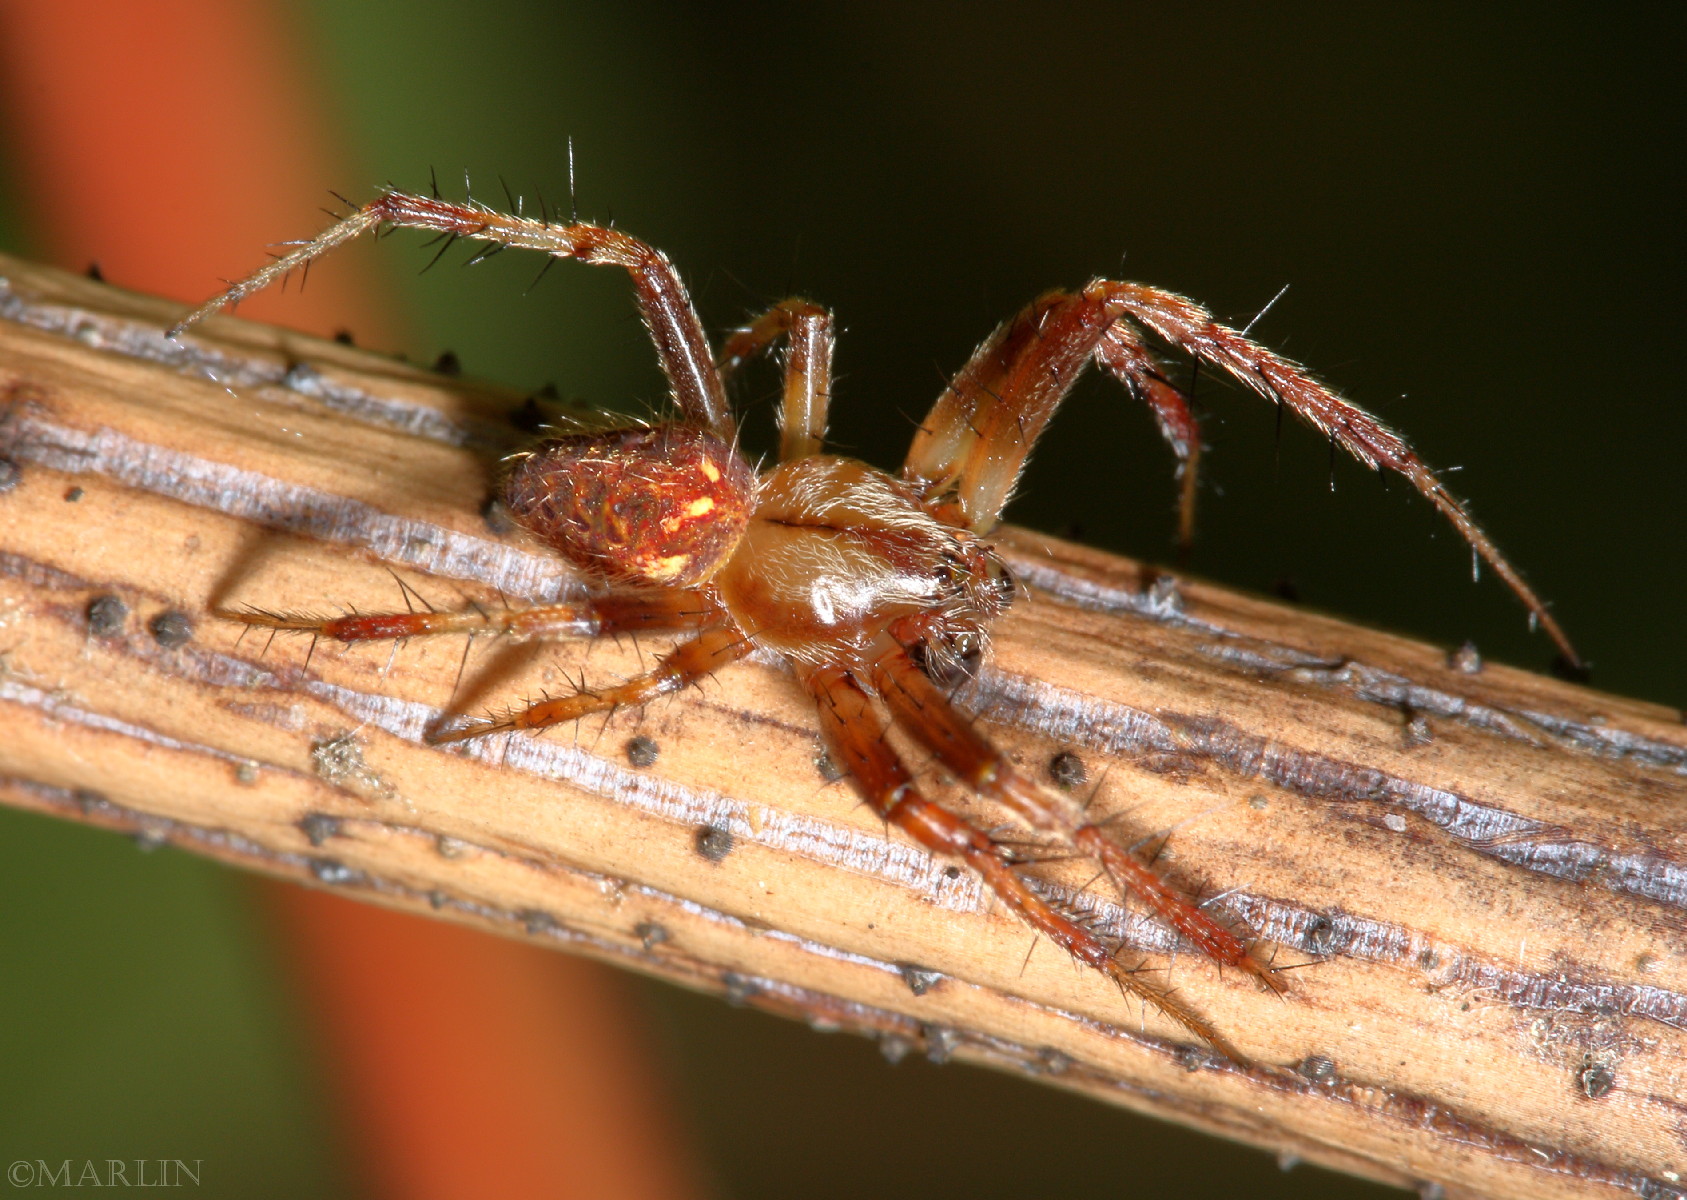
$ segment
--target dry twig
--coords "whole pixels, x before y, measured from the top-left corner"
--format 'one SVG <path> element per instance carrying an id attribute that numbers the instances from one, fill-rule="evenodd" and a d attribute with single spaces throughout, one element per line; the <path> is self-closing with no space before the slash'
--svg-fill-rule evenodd
<path id="1" fill-rule="evenodd" d="M 8 260 L 0 263 L 0 705 L 0 795 L 14 804 L 164 840 L 229 862 L 567 948 L 810 1021 L 1027 1073 L 1128 1106 L 1378 1179 L 1505 1196 L 1680 1195 L 1687 1164 L 1687 733 L 1679 715 L 1164 576 L 1120 559 L 1008 530 L 1008 561 L 1036 593 L 1001 622 L 993 664 L 965 697 L 1025 766 L 1042 772 L 1066 751 L 1128 831 L 1175 831 L 1161 862 L 1277 945 L 1278 965 L 1308 963 L 1285 1002 L 1174 949 L 1165 930 L 1092 891 L 1084 863 L 1051 864 L 1050 887 L 1148 960 L 1262 1065 L 1220 1061 L 992 911 L 975 882 L 890 835 L 817 767 L 813 711 L 776 665 L 741 664 L 697 695 L 540 739 L 493 741 L 448 754 L 419 740 L 455 688 L 461 643 L 378 650 L 263 642 L 208 614 L 216 606 L 395 608 L 400 599 L 387 565 L 437 605 L 551 595 L 564 584 L 550 560 L 497 531 L 483 514 L 491 463 L 509 443 L 516 398 L 277 330 L 221 320 L 181 345 L 161 337 L 176 308 Z M 455 698 L 461 706 L 632 670 L 641 647 L 477 647 Z"/>

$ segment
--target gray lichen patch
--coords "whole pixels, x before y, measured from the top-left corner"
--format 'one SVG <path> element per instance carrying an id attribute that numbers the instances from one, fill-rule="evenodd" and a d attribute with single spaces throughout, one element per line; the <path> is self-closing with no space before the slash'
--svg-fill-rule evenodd
<path id="1" fill-rule="evenodd" d="M 314 769 L 320 778 L 336 787 L 368 800 L 379 801 L 401 798 L 395 786 L 381 777 L 364 759 L 362 743 L 354 732 L 346 731 L 313 743 L 311 755 Z"/>

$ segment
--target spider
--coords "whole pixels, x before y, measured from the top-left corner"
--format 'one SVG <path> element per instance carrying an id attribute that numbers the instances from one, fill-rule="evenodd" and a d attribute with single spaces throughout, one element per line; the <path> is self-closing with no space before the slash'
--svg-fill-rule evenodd
<path id="1" fill-rule="evenodd" d="M 1120 892 L 1146 904 L 1206 956 L 1282 993 L 1284 986 L 1250 945 L 1091 820 L 1081 802 L 1032 782 L 953 704 L 948 689 L 981 663 L 991 622 L 1013 602 L 1017 586 L 987 541 L 1045 424 L 1092 360 L 1150 407 L 1180 461 L 1184 534 L 1188 532 L 1200 435 L 1186 395 L 1172 384 L 1148 337 L 1215 367 L 1304 419 L 1369 467 L 1402 473 L 1500 575 L 1573 663 L 1574 650 L 1540 600 L 1402 439 L 1294 364 L 1224 326 L 1192 301 L 1155 287 L 1103 279 L 1040 297 L 995 331 L 947 386 L 916 435 L 899 475 L 824 450 L 834 336 L 831 313 L 801 298 L 779 303 L 711 349 L 682 281 L 665 254 L 627 233 L 593 224 L 505 214 L 480 204 L 390 190 L 196 309 L 171 330 L 172 336 L 360 235 L 405 226 L 485 243 L 477 257 L 511 247 L 628 270 L 677 413 L 662 423 L 554 434 L 511 459 L 502 497 L 513 519 L 592 585 L 582 599 L 519 609 L 320 616 L 259 611 L 227 614 L 248 625 L 358 642 L 460 632 L 554 639 L 661 629 L 679 640 L 653 668 L 608 688 L 540 699 L 495 716 L 437 728 L 429 740 L 447 744 L 507 731 L 536 731 L 677 691 L 762 647 L 782 655 L 815 705 L 824 740 L 870 808 L 927 850 L 969 866 L 1024 923 L 1238 1063 L 1244 1056 L 1196 1010 L 1121 962 L 1113 948 L 1028 883 L 1023 853 L 925 795 L 885 733 L 894 722 L 970 792 L 1003 806 L 1049 844 L 1093 859 Z M 726 389 L 734 371 L 783 340 L 785 346 L 778 463 L 759 474 L 739 449 Z"/>

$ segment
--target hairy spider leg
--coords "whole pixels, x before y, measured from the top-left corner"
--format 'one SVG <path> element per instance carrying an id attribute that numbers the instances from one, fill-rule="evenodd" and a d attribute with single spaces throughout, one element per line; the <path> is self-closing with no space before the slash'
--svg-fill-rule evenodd
<path id="1" fill-rule="evenodd" d="M 1009 851 L 975 826 L 920 794 L 911 776 L 886 739 L 886 731 L 865 691 L 850 673 L 840 668 L 818 668 L 804 672 L 804 684 L 816 701 L 825 738 L 875 812 L 933 853 L 960 860 L 978 872 L 987 886 L 1025 922 L 1082 963 L 1108 976 L 1117 986 L 1143 1000 L 1236 1063 L 1246 1066 L 1247 1058 L 1217 1032 L 1212 1025 L 1167 992 L 1153 987 L 1117 961 L 1114 951 L 1092 933 L 1066 917 L 1027 885 Z"/>
<path id="2" fill-rule="evenodd" d="M 1458 531 L 1470 546 L 1510 588 L 1574 668 L 1583 665 L 1572 644 L 1547 607 L 1464 508 L 1398 434 L 1312 377 L 1304 368 L 1256 344 L 1242 334 L 1217 322 L 1208 310 L 1181 295 L 1142 284 L 1094 280 L 1083 292 L 1086 300 L 1106 310 L 1120 309 L 1157 337 L 1217 367 L 1257 394 L 1288 406 L 1291 411 L 1371 469 L 1387 468 L 1405 477 Z"/>
<path id="3" fill-rule="evenodd" d="M 1179 460 L 1179 515 L 1177 545 L 1181 556 L 1187 557 L 1193 545 L 1201 447 L 1199 426 L 1191 409 L 1189 397 L 1166 378 L 1164 366 L 1126 322 L 1119 321 L 1108 327 L 1094 351 L 1094 358 L 1136 397 L 1150 408 L 1165 439 Z"/>
<path id="4" fill-rule="evenodd" d="M 1212 919 L 1205 910 L 1106 833 L 1073 798 L 1044 790 L 1018 771 L 926 675 L 903 648 L 897 648 L 875 660 L 870 674 L 874 689 L 909 733 L 932 753 L 961 782 L 985 798 L 1003 804 L 1032 827 L 1051 834 L 1100 863 L 1121 894 L 1136 896 L 1210 959 L 1248 972 L 1278 994 L 1287 987 L 1249 953 L 1248 943 Z"/>
<path id="5" fill-rule="evenodd" d="M 532 250 L 593 265 L 615 265 L 627 269 L 632 276 L 639 309 L 651 336 L 674 400 L 687 420 L 730 442 L 736 429 L 706 337 L 684 285 L 665 254 L 640 240 L 615 230 L 584 223 L 555 224 L 545 220 L 500 213 L 476 202 L 460 203 L 389 190 L 308 242 L 302 243 L 202 305 L 172 327 L 168 335 L 174 337 L 229 304 L 236 303 L 348 241 L 386 225 L 429 230 L 482 242 L 495 249 L 508 247 Z"/>
<path id="6" fill-rule="evenodd" d="M 1167 382 L 1165 371 L 1128 328 L 1113 342 L 1106 338 L 1118 315 L 1098 310 L 1081 296 L 1059 291 L 1044 294 L 994 331 L 950 383 L 916 433 L 902 475 L 922 487 L 940 518 L 983 534 L 994 527 L 1037 439 L 1092 357 L 1097 358 L 1149 407 L 1179 460 L 1183 481 L 1180 528 L 1193 529 L 1194 463 L 1200 444 L 1198 424 L 1183 394 Z"/>
<path id="7" fill-rule="evenodd" d="M 621 707 L 638 706 L 697 682 L 720 668 L 748 655 L 755 643 L 731 623 L 711 626 L 674 647 L 651 670 L 599 691 L 580 690 L 563 697 L 547 697 L 498 715 L 430 733 L 427 740 L 433 744 L 457 742 L 496 733 L 521 730 L 536 731 Z"/>
<path id="8" fill-rule="evenodd" d="M 833 317 L 829 310 L 800 297 L 786 298 L 746 325 L 734 331 L 723 344 L 717 357 L 723 385 L 747 360 L 767 350 L 781 335 L 788 338 L 784 364 L 784 387 L 780 416 L 780 460 L 785 461 L 822 453 L 827 422 L 835 340 Z"/>
<path id="9" fill-rule="evenodd" d="M 703 593 L 695 590 L 677 589 L 645 592 L 611 592 L 568 603 L 511 607 L 474 606 L 456 611 L 429 610 L 379 614 L 351 614 L 338 617 L 257 609 L 215 610 L 214 615 L 259 628 L 312 634 L 344 642 L 405 639 L 439 634 L 502 635 L 524 640 L 561 637 L 590 637 L 630 632 L 695 628 L 721 619 L 718 607 Z"/>
<path id="10" fill-rule="evenodd" d="M 1540 598 L 1404 440 L 1371 415 L 1337 395 L 1301 367 L 1215 321 L 1210 312 L 1183 296 L 1141 284 L 1095 279 L 1077 294 L 1050 293 L 991 334 L 940 398 L 913 440 L 903 474 L 923 488 L 941 517 L 981 532 L 995 525 L 1037 437 L 1092 355 L 1120 353 L 1116 345 L 1102 352 L 1107 332 L 1122 319 L 1133 321 L 1168 344 L 1214 366 L 1258 394 L 1285 406 L 1369 468 L 1393 470 L 1408 479 L 1509 587 L 1573 666 L 1580 666 L 1579 656 Z"/>

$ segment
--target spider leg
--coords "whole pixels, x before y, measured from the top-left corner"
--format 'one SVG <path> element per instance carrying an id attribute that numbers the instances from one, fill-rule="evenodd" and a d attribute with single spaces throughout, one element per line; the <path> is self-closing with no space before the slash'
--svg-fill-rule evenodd
<path id="1" fill-rule="evenodd" d="M 1260 395 L 1284 405 L 1367 467 L 1392 470 L 1406 478 L 1456 529 L 1477 554 L 1498 574 L 1553 640 L 1573 667 L 1582 665 L 1578 654 L 1543 602 L 1431 470 L 1398 434 L 1312 377 L 1304 368 L 1258 345 L 1239 332 L 1217 323 L 1206 309 L 1181 295 L 1140 284 L 1095 280 L 1083 292 L 1106 309 L 1125 312 L 1154 335 L 1215 366 Z"/>
<path id="2" fill-rule="evenodd" d="M 522 730 L 535 731 L 620 707 L 635 707 L 684 688 L 750 653 L 755 643 L 734 625 L 722 624 L 707 628 L 673 648 L 651 670 L 599 691 L 578 690 L 568 696 L 548 697 L 495 716 L 431 733 L 427 739 L 434 744 L 457 742 L 495 733 Z"/>
<path id="3" fill-rule="evenodd" d="M 686 419 L 729 441 L 735 428 L 704 332 L 682 281 L 665 255 L 642 241 L 619 231 L 585 223 L 556 224 L 547 220 L 499 213 L 473 201 L 461 204 L 397 191 L 388 191 L 311 240 L 282 255 L 190 313 L 168 332 L 174 337 L 224 307 L 258 291 L 344 243 L 387 225 L 423 229 L 484 242 L 488 247 L 529 249 L 590 264 L 622 266 L 631 273 L 639 306 L 675 400 Z"/>
<path id="4" fill-rule="evenodd" d="M 822 452 L 830 397 L 831 369 L 835 340 L 832 314 L 824 308 L 802 298 L 790 298 L 780 302 L 748 324 L 734 331 L 724 342 L 717 357 L 723 386 L 747 360 L 765 351 L 782 336 L 789 340 L 784 362 L 785 381 L 780 417 L 780 459 L 784 462 Z"/>
<path id="5" fill-rule="evenodd" d="M 476 605 L 459 611 L 411 611 L 383 614 L 355 614 L 330 618 L 312 614 L 255 609 L 215 610 L 214 615 L 255 627 L 287 632 L 304 632 L 345 642 L 396 640 L 437 634 L 504 635 L 522 639 L 561 637 L 589 637 L 635 631 L 694 628 L 718 619 L 718 609 L 701 591 L 676 589 L 662 591 L 609 593 L 570 603 L 492 609 Z"/>
<path id="6" fill-rule="evenodd" d="M 1007 851 L 983 831 L 921 795 L 904 765 L 885 739 L 885 730 L 867 694 L 849 673 L 837 668 L 818 668 L 805 673 L 804 684 L 816 700 L 825 737 L 839 761 L 847 767 L 856 786 L 877 813 L 931 852 L 960 860 L 977 871 L 996 896 L 1039 934 L 1045 935 L 1080 962 L 1103 973 L 1120 988 L 1139 997 L 1238 1064 L 1248 1060 L 1207 1021 L 1170 994 L 1148 985 L 1138 974 L 1122 966 L 1105 943 L 1036 894 L 1023 879 Z"/>
<path id="7" fill-rule="evenodd" d="M 1178 458 L 1179 498 L 1178 550 L 1187 556 L 1193 544 L 1199 461 L 1201 449 L 1200 430 L 1186 394 L 1167 380 L 1162 363 L 1149 351 L 1138 334 L 1127 322 L 1119 321 L 1108 327 L 1095 349 L 1093 357 L 1153 412 L 1162 435 Z"/>
<path id="8" fill-rule="evenodd" d="M 1199 904 L 1112 838 L 1100 825 L 1090 821 L 1083 805 L 1069 797 L 1042 789 L 1017 770 L 950 701 L 943 691 L 922 672 L 907 651 L 899 647 L 874 662 L 871 675 L 873 686 L 905 728 L 957 778 L 983 796 L 1006 806 L 1033 828 L 1056 835 L 1072 847 L 1098 860 L 1117 888 L 1140 899 L 1213 961 L 1242 969 L 1279 994 L 1287 989 L 1250 954 L 1244 940 L 1212 919 Z"/>
<path id="9" fill-rule="evenodd" d="M 1130 344 L 1135 333 L 1120 321 L 1132 322 L 1169 344 L 1226 373 L 1256 393 L 1285 406 L 1369 468 L 1392 470 L 1404 476 L 1449 522 L 1516 595 L 1573 666 L 1581 659 L 1540 598 L 1404 440 L 1374 417 L 1337 395 L 1301 367 L 1215 321 L 1208 311 L 1180 295 L 1139 284 L 1096 279 L 1077 294 L 1049 293 L 992 333 L 942 395 L 914 440 L 902 473 L 925 491 L 931 509 L 946 521 L 982 532 L 995 525 L 1037 437 L 1092 355 L 1129 383 L 1144 376 Z M 1156 413 L 1175 412 L 1162 395 Z"/>
<path id="10" fill-rule="evenodd" d="M 1109 336 L 1119 314 L 1109 312 L 1086 295 L 1055 291 L 1040 297 L 993 332 L 947 387 L 916 434 L 903 469 L 904 476 L 920 486 L 941 518 L 983 533 L 994 526 L 1046 424 L 1093 356 L 1100 361 L 1151 408 L 1183 466 L 1186 524 L 1192 520 L 1193 472 L 1191 461 L 1199 446 L 1199 432 L 1187 403 L 1131 328 Z"/>

